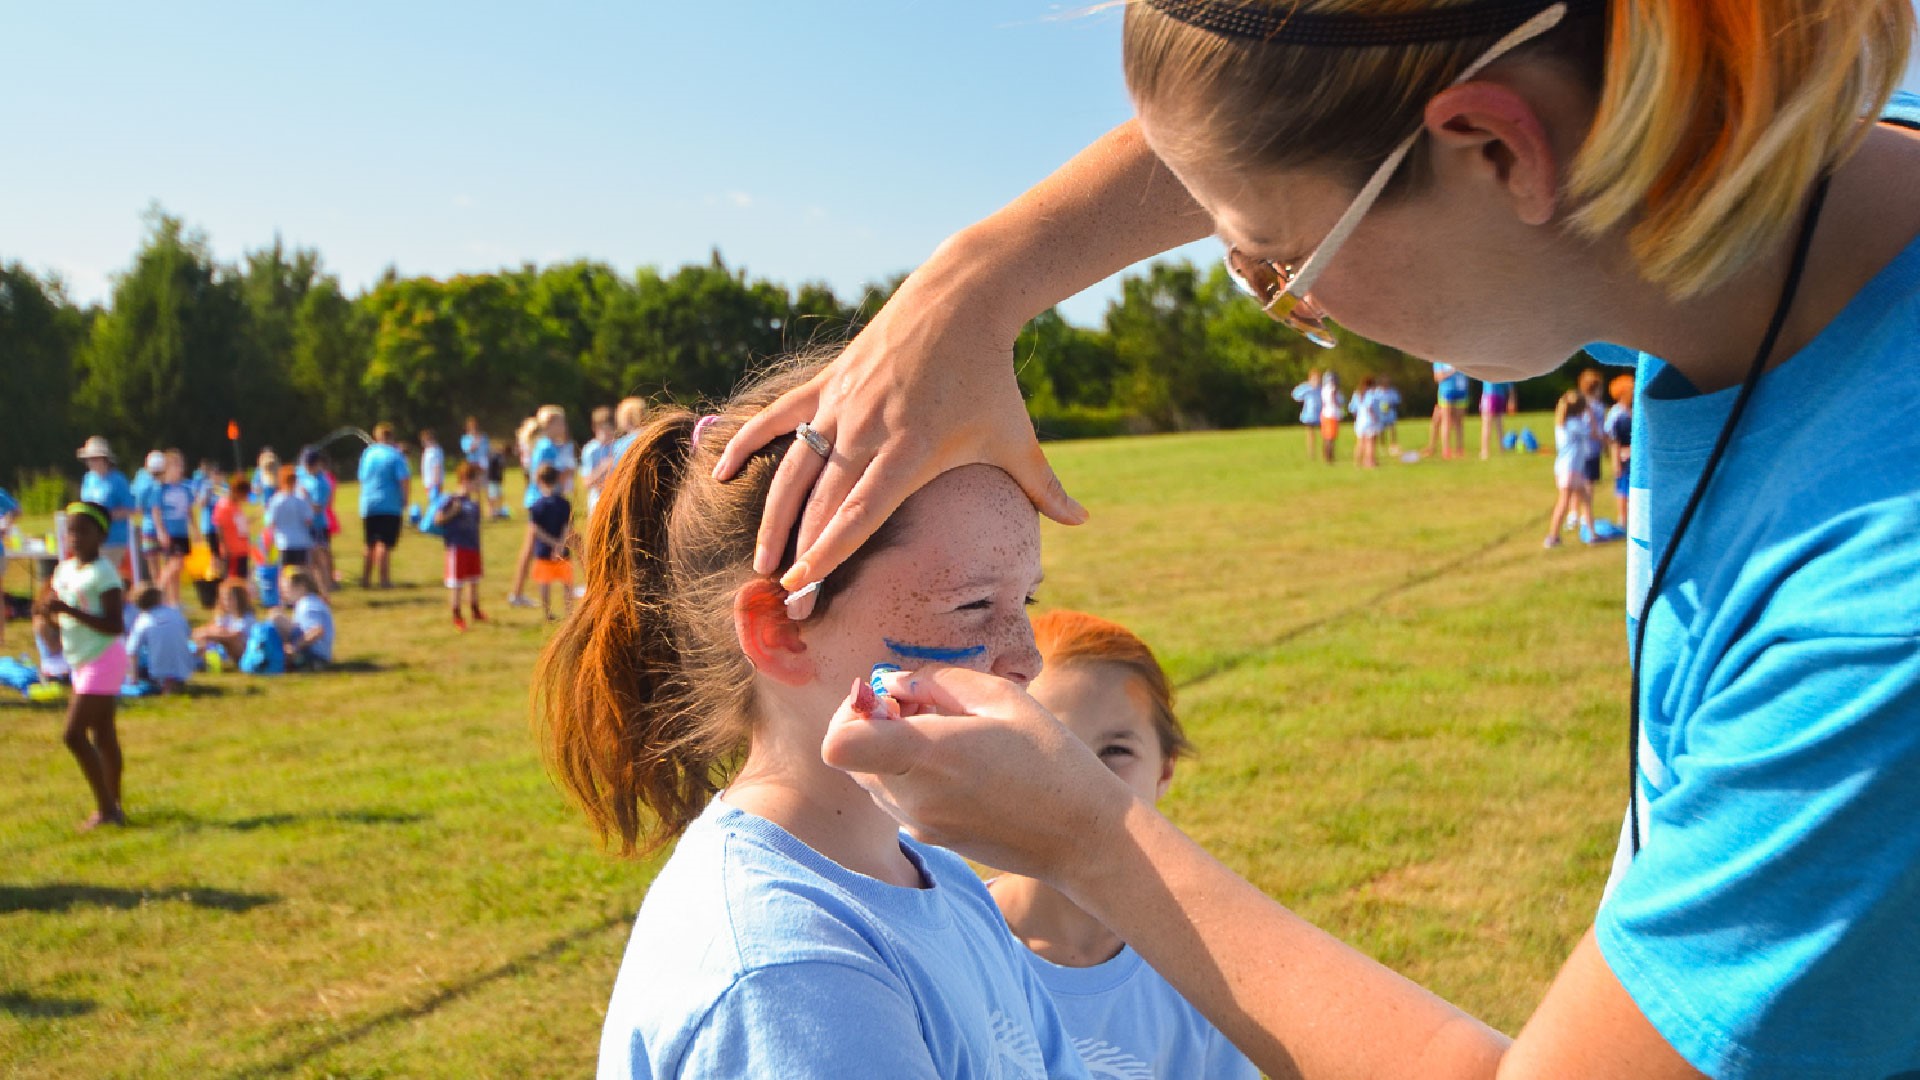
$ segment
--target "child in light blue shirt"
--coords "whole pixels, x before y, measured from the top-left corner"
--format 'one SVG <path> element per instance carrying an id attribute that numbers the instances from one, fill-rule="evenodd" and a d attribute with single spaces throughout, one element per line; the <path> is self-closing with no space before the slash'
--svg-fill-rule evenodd
<path id="1" fill-rule="evenodd" d="M 168 694 L 184 689 L 195 667 L 190 625 L 179 607 L 165 604 L 160 589 L 148 585 L 136 597 L 138 612 L 134 619 L 125 644 L 126 653 L 133 659 L 136 671 Z"/>
<path id="2" fill-rule="evenodd" d="M 868 680 L 878 662 L 907 665 L 928 654 L 1023 681 L 1039 670 L 1025 604 L 1040 575 L 1037 513 L 1016 484 L 998 469 L 975 465 L 947 472 L 922 489 L 791 618 L 784 589 L 752 569 L 757 526 L 775 464 L 793 440 L 780 438 L 729 484 L 711 478 L 722 447 L 745 420 L 819 368 L 795 368 L 761 379 L 706 421 L 683 409 L 664 409 L 629 449 L 601 504 L 595 534 L 608 545 L 586 561 L 586 596 L 549 644 L 536 679 L 551 767 L 596 824 L 630 852 L 679 841 L 647 893 L 607 1010 L 598 1069 L 603 1080 L 724 1077 L 1082 1080 L 1087 1076 L 1051 1002 L 978 878 L 958 856 L 913 841 L 848 777 L 820 761 L 820 742 L 835 708 L 888 709 Z M 937 601 L 924 588 L 929 580 L 945 583 Z"/>
<path id="3" fill-rule="evenodd" d="M 1035 879 L 1006 873 L 990 882 L 990 889 L 1014 934 L 1028 945 L 1028 960 L 1049 992 L 1091 1075 L 1199 1080 L 1259 1080 L 1254 1065 L 1166 981 L 1106 927 L 1059 892 Z M 1043 674 L 1030 685 L 1032 696 L 1087 745 L 1144 800 L 1157 801 L 1169 788 L 1176 760 L 1192 749 L 1173 710 L 1170 682 L 1147 644 L 1122 626 L 1081 612 L 1054 610 L 1034 619 L 1034 635 L 1044 658 Z"/>

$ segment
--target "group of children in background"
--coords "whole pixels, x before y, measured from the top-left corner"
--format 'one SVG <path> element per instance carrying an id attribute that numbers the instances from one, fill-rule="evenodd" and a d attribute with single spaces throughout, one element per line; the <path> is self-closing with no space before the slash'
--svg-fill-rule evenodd
<path id="1" fill-rule="evenodd" d="M 1556 500 L 1550 513 L 1543 548 L 1560 547 L 1564 528 L 1577 528 L 1581 540 L 1587 544 L 1623 538 L 1630 508 L 1629 483 L 1631 454 L 1633 375 L 1618 374 L 1606 388 L 1614 403 L 1609 407 L 1602 397 L 1602 375 L 1597 369 L 1587 369 L 1580 374 L 1576 388 L 1567 391 L 1557 402 L 1554 415 Z M 1593 487 L 1602 480 L 1604 459 L 1612 460 L 1617 523 L 1596 519 L 1593 507 Z"/>

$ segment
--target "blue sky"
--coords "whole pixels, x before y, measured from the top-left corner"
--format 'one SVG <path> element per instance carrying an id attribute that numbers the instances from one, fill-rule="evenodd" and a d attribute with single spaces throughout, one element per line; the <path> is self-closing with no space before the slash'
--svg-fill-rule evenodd
<path id="1" fill-rule="evenodd" d="M 155 201 L 205 231 L 223 260 L 282 235 L 289 244 L 315 247 L 350 289 L 362 288 L 391 263 L 404 274 L 444 274 L 587 256 L 626 269 L 701 261 L 717 246 L 731 263 L 786 284 L 823 279 L 847 297 L 861 284 L 916 265 L 945 235 L 1002 204 L 1129 113 L 1118 64 L 1119 11 L 1033 0 L 818 0 L 812 3 L 647 3 L 620 4 L 409 3 L 118 5 L 74 2 L 0 7 L 0 61 L 11 105 L 0 113 L 0 257 L 61 274 L 78 300 L 102 299 L 140 241 L 142 211 Z M 1097 321 L 1113 291 L 1111 282 L 1068 303 L 1070 318 Z"/>

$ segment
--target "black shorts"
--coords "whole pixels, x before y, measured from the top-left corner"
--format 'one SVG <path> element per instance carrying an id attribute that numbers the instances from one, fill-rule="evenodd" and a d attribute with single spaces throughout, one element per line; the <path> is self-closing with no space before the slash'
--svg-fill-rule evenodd
<path id="1" fill-rule="evenodd" d="M 226 579 L 246 581 L 249 576 L 249 559 L 247 555 L 230 556 L 225 560 L 226 566 Z"/>
<path id="2" fill-rule="evenodd" d="M 1584 465 L 1584 475 L 1589 483 L 1598 483 L 1601 476 L 1601 460 L 1598 456 L 1585 459 Z"/>
<path id="3" fill-rule="evenodd" d="M 278 553 L 281 568 L 292 567 L 304 567 L 308 565 L 309 559 L 309 548 L 297 548 L 295 549 L 283 549 Z"/>
<path id="4" fill-rule="evenodd" d="M 371 548 L 376 545 L 383 545 L 389 548 L 396 546 L 401 533 L 401 517 L 397 514 L 377 514 L 363 517 L 363 533 L 365 546 Z"/>
<path id="5" fill-rule="evenodd" d="M 204 532 L 203 535 L 208 546 L 211 554 L 216 559 L 222 557 L 222 548 L 218 529 Z"/>
<path id="6" fill-rule="evenodd" d="M 164 550 L 166 555 L 172 557 L 176 556 L 183 557 L 191 553 L 191 538 L 187 536 L 170 536 L 166 538 Z"/>

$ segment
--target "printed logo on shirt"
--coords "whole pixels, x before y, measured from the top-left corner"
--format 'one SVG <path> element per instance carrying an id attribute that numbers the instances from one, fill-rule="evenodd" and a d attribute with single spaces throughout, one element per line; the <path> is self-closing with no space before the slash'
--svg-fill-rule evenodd
<path id="1" fill-rule="evenodd" d="M 1157 1080 L 1149 1064 L 1121 1048 L 1096 1038 L 1076 1038 L 1072 1041 L 1093 1080 Z"/>
<path id="2" fill-rule="evenodd" d="M 1044 1059 L 1029 1027 L 995 1010 L 989 1017 L 995 1049 L 993 1067 L 995 1076 L 1007 1080 L 1045 1080 L 1046 1074 Z"/>

